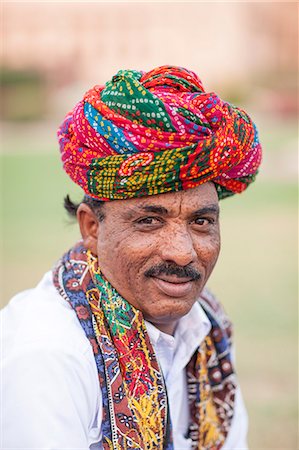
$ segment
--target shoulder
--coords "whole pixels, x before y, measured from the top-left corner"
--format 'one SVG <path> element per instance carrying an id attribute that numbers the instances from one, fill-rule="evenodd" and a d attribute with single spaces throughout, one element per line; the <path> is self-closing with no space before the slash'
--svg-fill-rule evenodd
<path id="1" fill-rule="evenodd" d="M 93 358 L 92 349 L 79 322 L 75 313 L 70 305 L 59 294 L 53 285 L 51 272 L 47 272 L 39 283 L 35 288 L 22 292 L 15 296 L 1 312 L 1 320 L 3 328 L 2 339 L 4 349 L 11 354 L 20 352 L 25 348 L 42 348 L 45 350 L 58 350 L 71 352 L 83 356 L 88 359 Z"/>
<path id="2" fill-rule="evenodd" d="M 71 306 L 57 292 L 52 282 L 52 275 L 49 271 L 35 288 L 21 293 L 14 297 L 1 312 L 2 332 L 2 350 L 1 361 L 4 389 L 6 393 L 7 403 L 11 405 L 16 401 L 28 405 L 29 399 L 26 392 L 39 392 L 39 398 L 48 398 L 47 402 L 58 408 L 59 401 L 63 398 L 65 407 L 70 409 L 77 400 L 80 404 L 79 408 L 86 410 L 85 416 L 88 423 L 94 417 L 98 402 L 99 386 L 97 370 L 91 346 Z M 36 397 L 36 408 L 40 402 Z M 54 391 L 58 396 L 51 397 Z"/>
<path id="3" fill-rule="evenodd" d="M 1 365 L 3 395 L 6 411 L 3 423 L 5 448 L 44 448 L 57 448 L 75 447 L 88 448 L 89 431 L 95 426 L 97 415 L 101 410 L 101 398 L 97 370 L 91 346 L 82 329 L 72 308 L 56 291 L 53 285 L 51 273 L 47 273 L 36 288 L 19 294 L 1 311 L 3 327 Z M 18 433 L 14 432 L 18 427 Z"/>

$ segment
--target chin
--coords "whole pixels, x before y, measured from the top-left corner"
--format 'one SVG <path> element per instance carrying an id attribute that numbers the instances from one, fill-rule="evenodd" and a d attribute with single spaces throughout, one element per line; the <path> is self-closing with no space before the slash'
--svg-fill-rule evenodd
<path id="1" fill-rule="evenodd" d="M 159 304 L 157 308 L 157 301 L 155 309 L 149 308 L 151 309 L 144 310 L 144 317 L 151 322 L 155 322 L 153 321 L 164 323 L 168 321 L 176 321 L 187 314 L 188 314 L 196 300 L 196 298 L 189 299 L 183 298 L 168 298 L 170 297 L 158 300 Z"/>

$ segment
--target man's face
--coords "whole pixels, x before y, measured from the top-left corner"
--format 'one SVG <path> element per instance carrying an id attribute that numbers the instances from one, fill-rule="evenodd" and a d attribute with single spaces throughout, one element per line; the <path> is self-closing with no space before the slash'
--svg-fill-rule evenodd
<path id="1" fill-rule="evenodd" d="M 103 205 L 104 220 L 99 223 L 97 234 L 97 254 L 100 268 L 105 277 L 126 300 L 143 312 L 145 318 L 164 331 L 172 332 L 178 319 L 188 313 L 202 290 L 217 260 L 220 248 L 218 197 L 213 183 L 207 183 L 189 190 L 140 198 L 107 202 Z"/>

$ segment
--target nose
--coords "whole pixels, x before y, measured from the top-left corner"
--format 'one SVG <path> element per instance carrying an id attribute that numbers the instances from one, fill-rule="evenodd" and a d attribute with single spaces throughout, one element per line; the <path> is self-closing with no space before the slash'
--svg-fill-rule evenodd
<path id="1" fill-rule="evenodd" d="M 163 260 L 169 262 L 173 262 L 181 266 L 185 266 L 195 261 L 197 255 L 195 250 L 193 241 L 188 230 L 184 229 L 176 229 L 168 232 L 164 237 L 160 249 L 161 255 Z"/>

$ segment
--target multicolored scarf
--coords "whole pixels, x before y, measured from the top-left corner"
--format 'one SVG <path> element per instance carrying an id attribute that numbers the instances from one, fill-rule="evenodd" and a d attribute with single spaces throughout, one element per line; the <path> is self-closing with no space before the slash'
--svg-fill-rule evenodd
<path id="1" fill-rule="evenodd" d="M 122 199 L 152 195 L 192 188 L 209 181 L 214 181 L 220 199 L 243 191 L 254 180 L 261 161 L 261 149 L 256 128 L 249 116 L 242 110 L 222 100 L 214 93 L 206 93 L 201 82 L 195 73 L 184 68 L 172 66 L 162 66 L 147 72 L 128 70 L 121 70 L 104 86 L 96 86 L 88 91 L 83 98 L 66 117 L 58 131 L 58 136 L 64 169 L 74 182 L 81 186 L 87 195 L 100 200 Z"/>
<path id="2" fill-rule="evenodd" d="M 71 304 L 92 347 L 97 367 L 103 402 L 102 433 L 104 450 L 117 450 L 132 449 L 151 450 L 173 450 L 173 445 L 171 424 L 163 376 L 147 331 L 141 311 L 137 310 L 124 299 L 118 293 L 102 275 L 97 263 L 97 258 L 80 243 L 63 256 L 53 272 L 54 283 L 60 294 Z M 189 432 L 194 449 L 207 450 L 217 450 L 221 448 L 229 430 L 234 410 L 235 377 L 230 358 L 230 342 L 231 328 L 218 303 L 213 297 L 204 295 L 199 301 L 212 324 L 212 330 L 195 353 L 187 367 L 188 386 L 191 422 Z"/>

